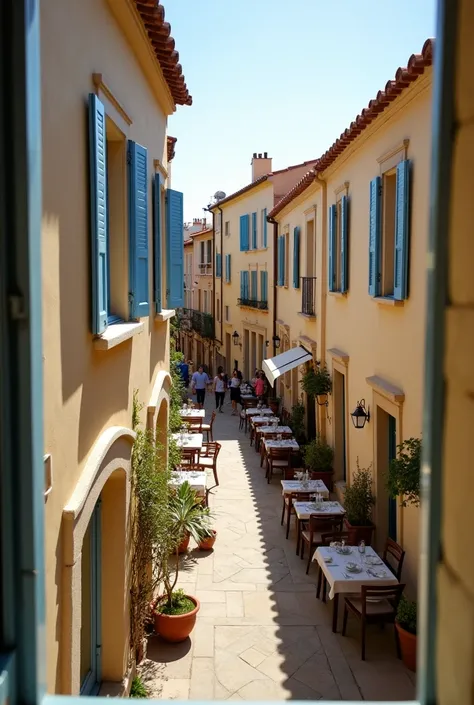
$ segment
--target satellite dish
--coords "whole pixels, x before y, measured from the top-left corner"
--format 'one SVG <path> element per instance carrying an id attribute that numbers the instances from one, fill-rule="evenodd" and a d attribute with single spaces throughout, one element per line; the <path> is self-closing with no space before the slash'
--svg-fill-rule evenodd
<path id="1" fill-rule="evenodd" d="M 218 201 L 222 200 L 226 197 L 226 193 L 222 191 L 218 191 L 214 194 L 214 198 Z"/>

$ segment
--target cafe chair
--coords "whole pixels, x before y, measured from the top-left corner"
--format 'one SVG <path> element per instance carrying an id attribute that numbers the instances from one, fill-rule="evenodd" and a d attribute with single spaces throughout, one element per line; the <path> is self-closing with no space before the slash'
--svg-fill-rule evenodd
<path id="1" fill-rule="evenodd" d="M 332 530 L 338 532 L 342 530 L 343 517 L 338 518 L 334 517 L 325 517 L 320 514 L 310 514 L 307 526 L 301 532 L 300 541 L 301 539 L 301 551 L 300 558 L 304 558 L 305 545 L 307 545 L 309 553 L 306 572 L 308 575 L 314 553 L 318 547 L 322 545 L 322 537 L 323 533 L 327 533 Z"/>
<path id="2" fill-rule="evenodd" d="M 337 532 L 333 532 L 321 534 L 322 546 L 329 546 L 333 542 L 340 542 L 345 541 L 347 544 L 349 540 L 349 532 L 338 531 Z M 320 598 L 322 587 L 322 601 L 326 602 L 326 590 L 327 582 L 321 567 L 319 565 L 318 581 L 317 586 L 316 597 Z"/>
<path id="3" fill-rule="evenodd" d="M 239 414 L 239 431 L 240 431 L 244 429 L 244 432 L 246 432 L 246 428 L 244 428 L 246 425 L 246 415 L 245 411 L 242 410 Z"/>
<path id="4" fill-rule="evenodd" d="M 216 412 L 214 409 L 211 416 L 210 424 L 204 423 L 201 424 L 201 432 L 207 434 L 207 441 L 213 441 L 213 426 L 216 416 Z"/>
<path id="5" fill-rule="evenodd" d="M 346 597 L 345 601 L 343 621 L 342 635 L 345 636 L 349 611 L 359 619 L 361 624 L 361 659 L 365 662 L 366 644 L 366 628 L 367 624 L 376 623 L 382 624 L 389 623 L 394 624 L 398 606 L 405 586 L 404 584 L 399 584 L 394 586 L 382 586 L 376 587 L 365 585 L 361 586 L 361 592 L 360 597 Z M 397 633 L 394 625 L 396 646 L 398 658 L 401 658 L 400 647 Z"/>
<path id="6" fill-rule="evenodd" d="M 268 485 L 271 481 L 275 470 L 283 472 L 291 467 L 291 448 L 279 447 L 281 448 L 270 447 L 267 452 L 267 469 L 266 474 Z"/>
<path id="7" fill-rule="evenodd" d="M 197 449 L 181 448 L 181 464 L 184 466 L 191 464 L 197 464 L 199 455 L 199 450 Z"/>
<path id="8" fill-rule="evenodd" d="M 294 502 L 309 501 L 312 493 L 308 492 L 296 491 L 288 494 L 283 494 L 283 501 L 281 521 L 281 525 L 283 525 L 286 516 L 286 539 L 288 539 L 290 529 L 291 517 L 296 515 L 293 504 Z M 285 479 L 288 479 L 285 473 Z"/>
<path id="9" fill-rule="evenodd" d="M 217 458 L 221 449 L 221 444 L 216 442 L 204 442 L 199 454 L 199 459 L 198 463 L 201 469 L 211 469 L 213 473 L 216 486 L 219 485 L 217 469 Z"/>
<path id="10" fill-rule="evenodd" d="M 398 581 L 401 581 L 401 577 L 405 553 L 401 546 L 390 538 L 387 538 L 382 557 L 382 559 L 386 565 L 395 575 Z"/>
<path id="11" fill-rule="evenodd" d="M 196 417 L 187 417 L 186 424 L 189 428 L 189 433 L 202 433 L 203 418 L 199 416 Z"/>

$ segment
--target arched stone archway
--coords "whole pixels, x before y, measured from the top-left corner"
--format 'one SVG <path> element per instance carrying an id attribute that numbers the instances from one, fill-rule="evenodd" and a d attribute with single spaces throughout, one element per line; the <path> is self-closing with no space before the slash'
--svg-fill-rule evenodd
<path id="1" fill-rule="evenodd" d="M 160 423 L 160 428 L 164 420 L 164 428 L 168 429 L 169 411 L 169 394 L 172 382 L 169 372 L 165 370 L 161 370 L 157 374 L 150 399 L 147 409 L 147 428 L 152 430 L 155 435 L 157 428 L 159 412 L 163 413 L 162 409 L 166 409 L 166 419 L 161 418 Z M 165 402 L 164 406 L 161 405 Z"/>
<path id="2" fill-rule="evenodd" d="M 81 627 L 82 555 L 83 540 L 99 498 L 101 499 L 101 539 L 102 547 L 100 604 L 102 681 L 121 682 L 126 671 L 129 651 L 129 632 L 128 575 L 129 549 L 127 542 L 130 493 L 131 454 L 135 434 L 129 429 L 122 427 L 112 427 L 104 432 L 96 443 L 84 468 L 71 498 L 63 511 L 63 543 L 64 547 L 62 585 L 61 672 L 62 693 L 67 694 L 78 694 L 80 690 Z"/>

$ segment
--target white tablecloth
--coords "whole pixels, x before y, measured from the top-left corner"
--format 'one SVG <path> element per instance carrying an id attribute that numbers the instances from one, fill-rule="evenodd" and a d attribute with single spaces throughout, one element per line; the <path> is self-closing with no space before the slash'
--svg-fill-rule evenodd
<path id="1" fill-rule="evenodd" d="M 200 418 L 204 418 L 205 416 L 205 410 L 203 409 L 181 409 L 179 412 L 181 416 L 181 417 L 185 418 L 187 417 Z"/>
<path id="2" fill-rule="evenodd" d="M 242 400 L 256 400 L 257 398 L 252 394 L 241 393 L 241 395 L 240 395 Z"/>
<path id="3" fill-rule="evenodd" d="M 278 440 L 268 439 L 263 441 L 266 449 L 271 448 L 290 448 L 294 450 L 299 450 L 299 444 L 293 439 L 283 439 L 280 441 Z"/>
<path id="4" fill-rule="evenodd" d="M 261 408 L 253 407 L 255 408 L 250 408 L 245 410 L 246 416 L 263 415 L 261 416 L 273 415 L 273 411 L 269 408 Z"/>
<path id="5" fill-rule="evenodd" d="M 273 416 L 254 416 L 250 419 L 255 425 L 255 423 L 260 424 L 266 424 L 266 425 L 270 424 L 274 422 L 278 422 L 281 420 L 277 417 Z"/>
<path id="6" fill-rule="evenodd" d="M 201 449 L 203 442 L 203 434 L 199 433 L 187 434 L 183 434 L 183 436 L 179 433 L 174 433 L 172 437 L 176 439 L 178 447 L 189 449 Z"/>
<path id="7" fill-rule="evenodd" d="M 262 426 L 258 428 L 259 433 L 265 434 L 268 433 L 292 433 L 292 429 L 288 426 L 277 426 L 276 428 L 273 426 Z"/>
<path id="8" fill-rule="evenodd" d="M 311 514 L 321 515 L 322 518 L 329 517 L 338 517 L 344 514 L 345 510 L 339 502 L 331 502 L 322 502 L 318 508 L 315 502 L 294 502 L 293 504 L 298 520 L 307 520 Z"/>
<path id="9" fill-rule="evenodd" d="M 351 562 L 360 564 L 361 556 L 357 547 L 352 547 L 352 554 L 342 555 L 329 547 L 319 547 L 316 551 L 312 560 L 317 562 L 322 569 L 330 588 L 329 598 L 333 599 L 336 593 L 359 593 L 362 585 L 381 586 L 397 585 L 398 581 L 391 571 L 384 564 L 367 566 L 363 564 L 364 571 L 356 574 L 346 571 L 346 563 Z M 379 558 L 371 546 L 367 546 L 365 555 L 374 558 Z M 377 577 L 366 570 L 375 572 L 385 573 L 385 577 Z M 333 558 L 330 564 L 324 560 L 328 557 Z M 352 576 L 347 578 L 345 574 Z"/>
<path id="10" fill-rule="evenodd" d="M 200 496 L 205 496 L 206 490 L 206 472 L 190 471 L 173 471 L 171 474 L 171 484 L 178 486 L 187 481 L 193 490 Z"/>
<path id="11" fill-rule="evenodd" d="M 281 482 L 283 490 L 283 494 L 289 494 L 293 492 L 302 492 L 319 493 L 324 499 L 328 499 L 329 496 L 329 492 L 325 484 L 320 480 L 310 480 L 304 485 L 302 481 L 288 480 L 282 480 Z"/>

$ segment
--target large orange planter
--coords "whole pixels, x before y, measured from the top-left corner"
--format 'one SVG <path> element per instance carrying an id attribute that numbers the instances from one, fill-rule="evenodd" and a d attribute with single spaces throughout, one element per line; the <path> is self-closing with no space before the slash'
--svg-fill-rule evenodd
<path id="1" fill-rule="evenodd" d="M 417 642 L 417 636 L 405 630 L 396 622 L 395 624 L 398 634 L 403 662 L 408 669 L 416 673 Z"/>
<path id="2" fill-rule="evenodd" d="M 195 625 L 197 614 L 200 608 L 200 603 L 198 599 L 190 595 L 186 595 L 195 605 L 195 609 L 188 613 L 180 615 L 166 615 L 155 612 L 155 631 L 164 639 L 169 642 L 175 643 L 184 641 L 191 633 Z"/>
<path id="3" fill-rule="evenodd" d="M 179 545 L 178 550 L 178 554 L 181 554 L 186 552 L 188 548 L 190 541 L 190 535 L 188 534 Z"/>
<path id="4" fill-rule="evenodd" d="M 207 551 L 212 550 L 216 540 L 217 536 L 217 531 L 213 530 L 212 536 L 206 538 L 201 541 L 198 546 L 198 549 L 203 551 Z"/>

